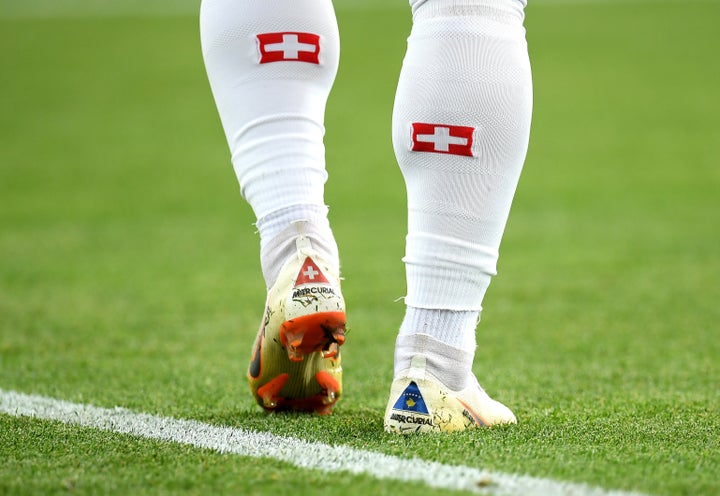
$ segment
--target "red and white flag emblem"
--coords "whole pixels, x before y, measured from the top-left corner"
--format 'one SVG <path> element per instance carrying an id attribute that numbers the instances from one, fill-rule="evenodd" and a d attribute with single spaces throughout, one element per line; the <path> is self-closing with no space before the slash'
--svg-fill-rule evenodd
<path id="1" fill-rule="evenodd" d="M 442 153 L 465 156 L 473 156 L 472 148 L 474 128 L 472 127 L 441 124 L 417 123 L 412 123 L 412 151 Z"/>
<path id="2" fill-rule="evenodd" d="M 309 33 L 295 32 L 278 32 L 272 33 L 256 34 L 260 53 L 260 64 L 283 61 L 295 61 L 319 64 L 320 40 L 319 35 Z"/>
<path id="3" fill-rule="evenodd" d="M 329 285 L 329 282 L 312 259 L 308 256 L 302 265 L 295 282 L 295 287 L 305 284 L 311 284 L 309 283 L 319 284 L 324 283 Z"/>

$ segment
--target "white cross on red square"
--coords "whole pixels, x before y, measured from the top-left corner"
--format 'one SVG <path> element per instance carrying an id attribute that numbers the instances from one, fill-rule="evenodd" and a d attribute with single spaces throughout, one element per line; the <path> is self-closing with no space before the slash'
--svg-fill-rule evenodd
<path id="1" fill-rule="evenodd" d="M 294 32 L 277 32 L 275 33 L 267 33 L 257 34 L 258 46 L 261 64 L 285 61 L 305 62 L 319 65 L 320 39 L 319 35 L 310 33 Z"/>
<path id="2" fill-rule="evenodd" d="M 472 146 L 473 142 L 474 127 L 462 126 L 443 124 L 417 123 L 412 123 L 412 151 L 429 152 L 451 154 L 465 156 L 473 156 Z"/>
<path id="3" fill-rule="evenodd" d="M 315 278 L 319 273 L 319 271 L 315 270 L 313 266 L 309 265 L 308 265 L 306 269 L 302 274 L 308 278 L 310 280 L 314 280 Z"/>

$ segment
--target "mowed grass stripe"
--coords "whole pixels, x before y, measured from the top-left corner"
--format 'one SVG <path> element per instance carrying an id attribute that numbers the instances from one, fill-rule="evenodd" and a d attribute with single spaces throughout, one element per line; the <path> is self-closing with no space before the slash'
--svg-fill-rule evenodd
<path id="1" fill-rule="evenodd" d="M 581 484 L 568 483 L 533 477 L 493 472 L 465 466 L 449 465 L 412 458 L 408 459 L 339 445 L 335 446 L 267 433 L 208 424 L 192 420 L 185 420 L 134 412 L 118 407 L 111 409 L 79 404 L 36 395 L 0 390 L 0 413 L 16 416 L 26 416 L 139 437 L 183 444 L 214 451 L 256 458 L 270 458 L 302 468 L 330 472 L 343 472 L 368 475 L 380 479 L 419 482 L 433 488 L 499 495 L 531 495 L 623 496 L 640 494 L 617 491 L 610 491 Z"/>

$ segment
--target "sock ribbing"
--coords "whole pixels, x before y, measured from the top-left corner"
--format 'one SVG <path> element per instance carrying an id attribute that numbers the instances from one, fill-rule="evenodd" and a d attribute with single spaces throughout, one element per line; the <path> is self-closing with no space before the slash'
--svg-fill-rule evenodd
<path id="1" fill-rule="evenodd" d="M 472 352 L 476 349 L 476 336 L 475 332 L 480 312 L 474 311 L 457 311 L 426 309 L 408 307 L 399 332 L 400 336 L 419 334 L 428 335 L 450 346 Z"/>
<path id="2" fill-rule="evenodd" d="M 263 275 L 268 288 L 273 286 L 283 265 L 296 251 L 295 240 L 301 235 L 309 238 L 313 247 L 325 262 L 339 270 L 339 258 L 338 249 L 327 216 L 328 207 L 313 205 L 296 205 L 291 207 L 284 208 L 258 220 L 257 225 L 261 240 L 260 258 Z"/>
<path id="3" fill-rule="evenodd" d="M 479 311 L 485 293 L 495 272 L 500 243 L 527 150 L 532 102 L 532 89 L 521 3 L 514 0 L 429 0 L 415 4 L 413 26 L 398 86 L 393 115 L 393 146 L 406 184 L 408 200 L 408 231 L 405 258 L 408 290 L 405 303 L 416 308 L 463 311 Z M 494 9 L 504 18 L 502 22 L 487 13 Z"/>

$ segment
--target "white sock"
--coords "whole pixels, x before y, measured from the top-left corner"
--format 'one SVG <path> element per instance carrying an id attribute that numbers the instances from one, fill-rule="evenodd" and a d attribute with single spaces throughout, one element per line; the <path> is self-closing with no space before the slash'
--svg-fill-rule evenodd
<path id="1" fill-rule="evenodd" d="M 478 323 L 479 311 L 454 311 L 416 308 L 408 305 L 405 316 L 400 328 L 399 335 L 403 336 L 415 334 L 423 334 L 428 335 L 450 346 L 468 351 L 474 352 L 476 345 L 475 329 Z"/>
<path id="2" fill-rule="evenodd" d="M 499 246 L 527 150 L 532 103 L 532 84 L 523 24 L 523 0 L 411 0 L 413 11 L 413 27 L 398 86 L 393 116 L 393 140 L 396 156 L 406 182 L 409 214 L 406 257 L 408 311 L 402 335 L 424 332 L 451 346 L 465 348 L 474 341 L 474 313 L 481 311 L 483 297 L 496 268 Z M 440 313 L 419 315 L 417 309 L 435 310 Z M 448 328 L 430 330 L 430 321 Z"/>
<path id="3" fill-rule="evenodd" d="M 268 289 L 274 284 L 284 263 L 296 253 L 295 239 L 300 235 L 308 237 L 314 249 L 319 253 L 323 260 L 335 267 L 339 268 L 339 261 L 338 248 L 333 236 L 327 216 L 327 207 L 314 205 L 298 205 L 276 211 L 258 220 L 256 224 L 261 238 L 261 248 L 260 253 L 262 270 Z"/>
<path id="4" fill-rule="evenodd" d="M 242 194 L 254 211 L 261 234 L 263 274 L 270 286 L 292 240 L 277 238 L 284 233 L 291 235 L 293 222 L 305 221 L 316 240 L 329 254 L 328 263 L 337 258 L 335 243 L 327 223 L 327 210 L 324 200 L 324 185 L 327 178 L 323 140 L 325 105 L 337 71 L 339 56 L 339 38 L 336 20 L 331 0 L 202 0 L 200 20 L 202 49 L 209 80 L 230 149 L 233 163 Z"/>

